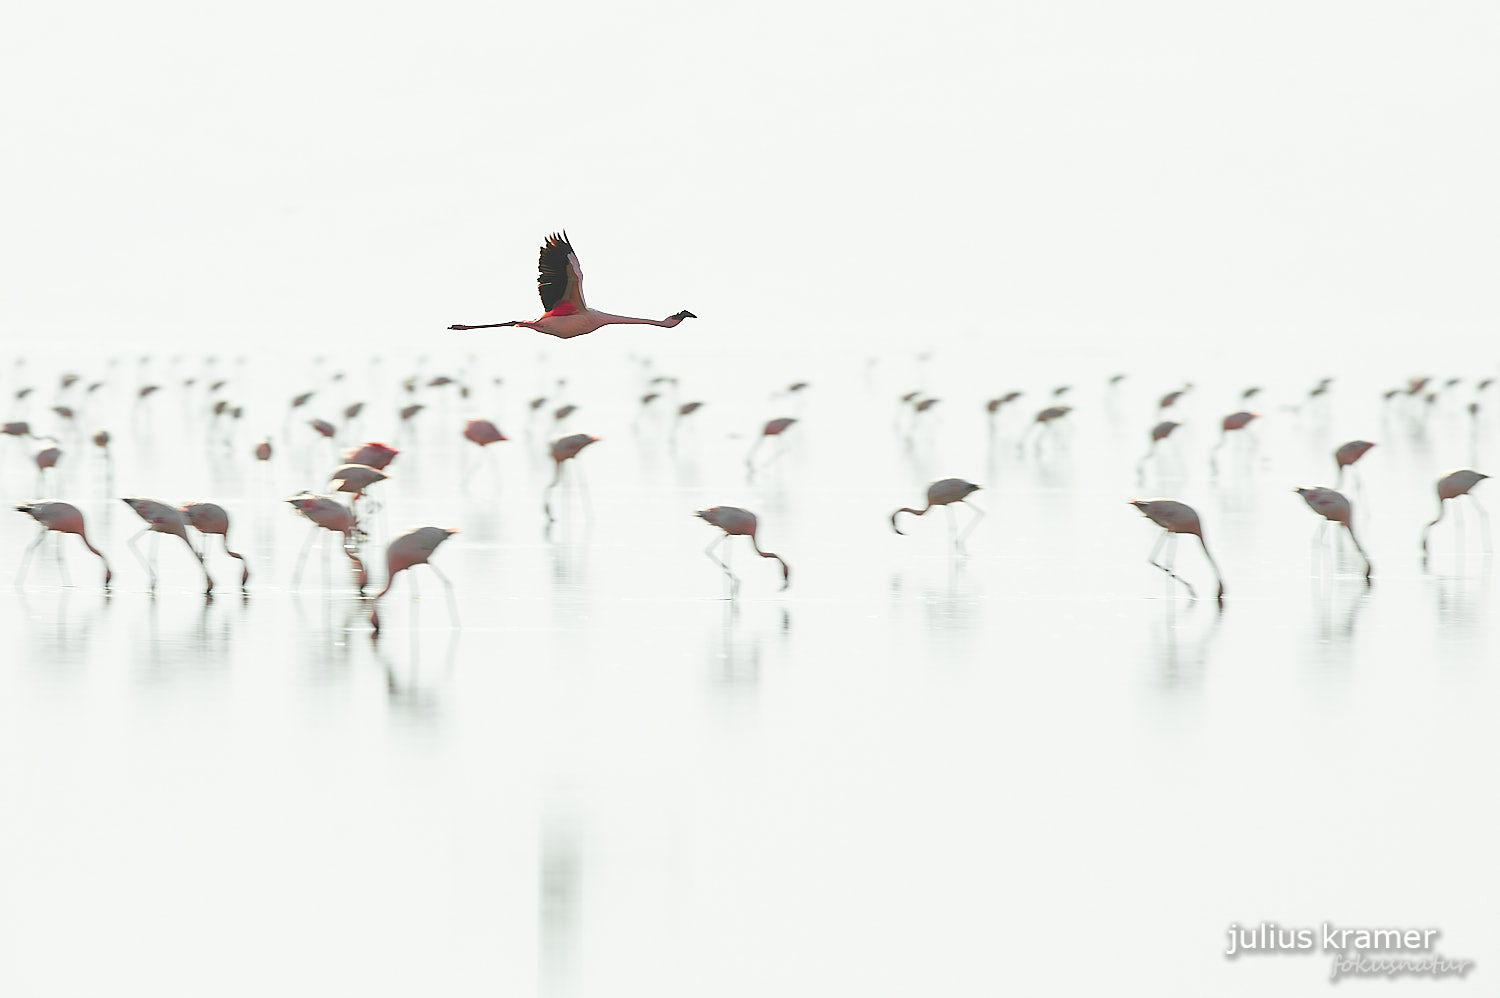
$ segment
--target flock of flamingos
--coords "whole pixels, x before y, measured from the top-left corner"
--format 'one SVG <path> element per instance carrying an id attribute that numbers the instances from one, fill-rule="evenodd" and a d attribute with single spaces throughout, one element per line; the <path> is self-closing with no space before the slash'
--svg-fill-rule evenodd
<path id="1" fill-rule="evenodd" d="M 344 451 L 323 492 L 307 491 L 284 500 L 313 525 L 297 568 L 321 529 L 340 536 L 360 595 L 365 596 L 368 578 L 359 550 L 364 539 L 359 502 L 370 488 L 388 477 L 385 470 L 400 452 L 383 442 L 371 441 Z M 455 325 L 456 331 L 512 325 L 567 339 L 612 324 L 646 324 L 670 328 L 696 315 L 683 310 L 658 321 L 590 310 L 583 297 L 581 268 L 566 235 L 554 234 L 541 248 L 539 289 L 545 311 L 541 318 L 475 326 Z M 128 544 L 156 590 L 155 545 L 148 560 L 136 544 L 145 535 L 176 535 L 187 545 L 203 570 L 206 594 L 214 591 L 206 560 L 208 535 L 218 535 L 225 554 L 240 561 L 240 588 L 247 587 L 252 574 L 244 556 L 229 547 L 230 518 L 224 507 L 211 502 L 169 503 L 145 497 L 122 497 L 144 524 Z M 1175 538 L 1183 534 L 1195 536 L 1216 576 L 1218 601 L 1225 596 L 1224 580 L 1206 544 L 1201 517 L 1190 505 L 1168 498 L 1131 500 L 1133 505 L 1163 530 L 1147 560 L 1198 598 L 1192 586 L 1172 570 Z M 379 605 L 403 570 L 427 564 L 444 584 L 455 624 L 457 612 L 451 583 L 431 558 L 456 529 L 426 524 L 398 534 L 387 545 L 385 584 L 372 599 L 369 621 L 377 634 L 380 628 Z M 22 585 L 33 554 L 50 533 L 73 534 L 103 563 L 106 592 L 114 576 L 106 557 L 88 538 L 81 510 L 65 501 L 38 499 L 14 507 L 40 524 L 40 532 L 23 556 L 17 584 Z M 730 537 L 745 536 L 758 556 L 778 562 L 784 590 L 790 584 L 790 568 L 780 554 L 760 549 L 756 514 L 738 507 L 716 506 L 695 513 L 720 532 L 706 552 L 725 575 L 732 599 L 739 581 L 717 551 Z M 901 534 L 899 517 L 962 504 L 973 512 L 970 524 L 952 540 L 958 554 L 964 554 L 964 541 L 984 516 L 968 499 L 982 487 L 957 477 L 930 483 L 922 507 L 901 507 L 890 515 L 891 529 Z M 1345 529 L 1364 562 L 1367 585 L 1373 569 L 1355 534 L 1352 503 L 1346 495 L 1329 486 L 1295 489 L 1315 514 Z M 1437 480 L 1438 514 L 1420 533 L 1425 564 L 1429 531 L 1442 519 L 1449 500 L 1465 496 L 1485 515 L 1471 491 L 1488 475 L 1462 468 Z M 544 495 L 544 511 L 551 522 L 550 491 L 561 482 L 566 464 L 599 438 L 577 432 L 549 443 L 555 474 Z M 40 479 L 63 456 L 55 440 L 35 436 L 28 420 L 14 420 L 0 425 L 0 435 L 41 440 L 32 456 Z M 481 448 L 508 439 L 492 421 L 469 418 L 462 428 L 463 438 Z M 1352 440 L 1333 452 L 1339 479 L 1375 445 L 1366 440 Z M 790 429 L 798 420 L 786 416 L 763 424 L 746 463 L 754 472 L 756 448 Z M 54 415 L 70 423 L 77 413 L 64 401 L 82 378 L 74 372 L 61 375 Z M 1072 410 L 1066 405 L 1050 405 L 1036 414 L 1021 446 L 1033 431 L 1046 433 Z M 1259 414 L 1239 410 L 1224 417 L 1212 462 L 1230 433 L 1246 430 Z M 1181 423 L 1163 418 L 1152 427 L 1142 467 Z M 227 378 L 210 383 L 214 418 L 240 414 L 221 393 Z M 1404 387 L 1387 393 L 1432 398 L 1427 378 L 1414 378 Z M 913 414 L 924 411 L 936 401 L 913 392 L 900 400 Z M 988 401 L 985 407 L 991 418 L 1021 395 L 1015 391 Z M 1164 417 L 1188 389 L 1167 392 L 1157 404 Z M 273 459 L 270 439 L 256 443 L 252 457 L 261 462 Z M 320 437 L 333 438 L 336 429 L 319 418 L 307 422 Z M 111 437 L 101 429 L 91 439 L 107 456 Z M 31 395 L 35 387 L 23 385 L 13 393 L 18 404 Z M 702 403 L 690 402 L 679 407 L 678 417 L 690 415 Z M 147 383 L 135 393 L 142 400 L 160 388 Z M 292 398 L 292 413 L 307 403 L 310 393 Z M 410 419 L 421 405 L 402 408 L 401 419 Z M 79 390 L 90 395 L 104 383 L 94 382 Z M 1157 559 L 1168 541 L 1173 542 L 1165 562 Z M 1311 391 L 1314 397 L 1328 390 L 1326 380 Z M 640 401 L 645 406 L 660 396 L 650 391 Z M 359 415 L 358 403 L 344 412 L 351 419 Z M 1475 386 L 1481 393 L 1493 383 L 1488 378 Z M 1250 388 L 1242 395 L 1247 402 L 1259 389 Z M 788 389 L 793 393 L 808 387 L 799 382 Z M 189 529 L 203 541 L 195 547 Z M 430 386 L 452 381 L 439 377 Z"/>

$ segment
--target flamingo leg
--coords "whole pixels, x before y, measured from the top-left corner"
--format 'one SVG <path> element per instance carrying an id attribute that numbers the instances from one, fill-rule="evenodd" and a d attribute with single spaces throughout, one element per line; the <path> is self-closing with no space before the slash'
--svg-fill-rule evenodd
<path id="1" fill-rule="evenodd" d="M 47 528 L 43 527 L 37 538 L 27 549 L 24 555 L 16 581 L 16 585 L 19 589 L 23 582 L 33 553 L 41 544 L 45 538 L 48 532 Z"/>
<path id="2" fill-rule="evenodd" d="M 205 595 L 211 595 L 213 588 L 213 582 L 206 567 L 206 562 L 202 554 L 197 551 L 190 540 L 184 535 L 184 542 L 188 546 L 190 551 L 200 563 L 200 567 L 204 573 L 206 584 Z"/>
<path id="3" fill-rule="evenodd" d="M 1429 556 L 1428 541 L 1429 532 L 1435 525 L 1441 521 L 1447 508 L 1441 498 L 1440 500 L 1439 513 L 1437 518 L 1427 524 L 1424 528 L 1421 539 L 1422 559 L 1423 568 L 1426 568 Z"/>
<path id="4" fill-rule="evenodd" d="M 1468 498 L 1480 515 L 1481 531 L 1485 554 L 1492 554 L 1491 537 L 1487 513 L 1483 507 L 1471 493 Z"/>
<path id="5" fill-rule="evenodd" d="M 1138 484 L 1144 484 L 1145 470 L 1145 465 L 1154 453 L 1157 445 L 1157 440 L 1153 438 L 1147 452 L 1143 456 L 1138 463 L 1137 470 Z"/>
<path id="6" fill-rule="evenodd" d="M 63 537 L 60 532 L 56 537 L 57 542 L 55 552 L 59 570 L 65 585 L 71 587 L 71 581 L 62 545 Z"/>
<path id="7" fill-rule="evenodd" d="M 728 564 L 715 553 L 716 548 L 726 540 L 729 535 L 725 534 L 715 539 L 705 550 L 705 554 L 719 566 L 724 573 L 728 582 L 730 590 L 730 599 L 734 598 L 737 582 Z"/>
<path id="8" fill-rule="evenodd" d="M 153 565 L 142 556 L 137 546 L 137 542 L 141 536 L 152 531 L 149 526 L 127 540 L 127 545 L 148 574 L 150 588 L 154 591 L 156 584 L 156 574 Z"/>
<path id="9" fill-rule="evenodd" d="M 974 515 L 970 523 L 959 535 L 957 541 L 961 550 L 964 542 L 978 525 L 985 515 L 984 511 L 967 500 L 963 500 L 966 506 L 972 510 Z"/>
<path id="10" fill-rule="evenodd" d="M 1175 554 L 1175 546 L 1176 535 L 1169 531 L 1164 531 L 1148 559 L 1153 566 L 1163 571 L 1166 575 L 1182 584 L 1187 590 L 1190 598 L 1196 599 L 1196 595 L 1192 586 L 1172 571 L 1171 567 Z M 1170 539 L 1172 543 L 1169 549 L 1165 563 L 1158 562 L 1156 559 L 1159 549 Z"/>
<path id="11" fill-rule="evenodd" d="M 294 571 L 291 582 L 294 589 L 298 584 L 305 561 L 312 544 L 321 528 L 314 525 L 306 539 L 294 567 Z"/>
<path id="12" fill-rule="evenodd" d="M 438 567 L 428 562 L 428 566 L 434 571 L 445 586 L 450 612 L 451 626 L 457 628 L 459 624 L 457 603 L 454 589 L 450 581 Z"/>
<path id="13" fill-rule="evenodd" d="M 948 526 L 949 546 L 953 548 L 958 554 L 965 554 L 962 545 L 956 538 L 956 517 L 951 504 L 945 504 Z"/>

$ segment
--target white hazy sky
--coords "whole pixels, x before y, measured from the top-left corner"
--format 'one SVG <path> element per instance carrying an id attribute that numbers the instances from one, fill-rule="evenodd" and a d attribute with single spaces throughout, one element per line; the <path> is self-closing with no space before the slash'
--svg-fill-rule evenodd
<path id="1" fill-rule="evenodd" d="M 1490 2 L 1066 2 L 854 5 L 790 3 L 267 3 L 245 6 L 149 2 L 13 5 L 0 36 L 5 203 L 0 324 L 5 340 L 218 350 L 321 341 L 413 346 L 449 324 L 535 316 L 535 249 L 546 232 L 567 226 L 584 260 L 591 302 L 610 310 L 660 316 L 687 307 L 703 317 L 693 334 L 788 345 L 987 335 L 1001 351 L 1036 343 L 1225 349 L 1238 333 L 1274 346 L 1363 351 L 1416 363 L 1437 349 L 1494 363 L 1495 274 L 1500 268 L 1499 8 Z"/>

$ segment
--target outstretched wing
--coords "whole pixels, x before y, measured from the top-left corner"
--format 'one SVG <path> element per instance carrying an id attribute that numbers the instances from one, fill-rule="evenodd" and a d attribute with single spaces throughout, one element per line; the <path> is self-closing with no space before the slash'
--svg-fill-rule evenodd
<path id="1" fill-rule="evenodd" d="M 560 234 L 554 233 L 547 238 L 540 251 L 538 284 L 540 297 L 545 311 L 551 311 L 563 302 L 570 302 L 579 313 L 586 309 L 583 293 L 581 267 L 565 233 Z"/>

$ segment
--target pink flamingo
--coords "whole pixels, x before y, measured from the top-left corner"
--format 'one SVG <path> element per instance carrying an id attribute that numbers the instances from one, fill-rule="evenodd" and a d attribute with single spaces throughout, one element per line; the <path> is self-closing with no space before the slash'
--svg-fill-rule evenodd
<path id="1" fill-rule="evenodd" d="M 799 420 L 788 416 L 769 420 L 763 427 L 746 459 L 747 469 L 749 473 L 753 475 L 755 468 L 753 461 L 757 450 L 767 437 L 778 437 Z"/>
<path id="2" fill-rule="evenodd" d="M 182 511 L 156 500 L 139 497 L 125 497 L 121 499 L 149 525 L 143 530 L 129 539 L 128 545 L 135 556 L 147 570 L 150 581 L 150 589 L 154 592 L 158 581 L 155 565 L 157 551 L 155 534 L 164 533 L 180 537 L 200 564 L 206 583 L 205 595 L 212 595 L 213 583 L 202 557 L 193 546 L 186 533 L 187 517 Z M 141 556 L 136 544 L 140 537 L 148 533 L 153 535 L 152 555 L 149 562 Z"/>
<path id="3" fill-rule="evenodd" d="M 336 492 L 352 494 L 350 512 L 355 515 L 357 524 L 357 504 L 371 485 L 386 480 L 390 477 L 385 472 L 369 466 L 354 464 L 345 464 L 335 469 L 330 478 L 330 484 Z M 371 511 L 378 512 L 379 506 L 374 506 Z"/>
<path id="4" fill-rule="evenodd" d="M 316 527 L 343 535 L 342 549 L 352 563 L 357 589 L 362 596 L 367 583 L 367 575 L 363 565 L 352 546 L 352 534 L 358 528 L 353 512 L 330 496 L 304 492 L 284 500 L 315 524 L 315 528 L 308 536 L 295 567 L 292 582 L 296 584 L 312 542 L 318 535 Z"/>
<path id="5" fill-rule="evenodd" d="M 967 502 L 967 497 L 982 487 L 959 478 L 950 478 L 932 482 L 927 489 L 927 505 L 921 509 L 901 508 L 892 513 L 890 519 L 893 530 L 898 534 L 903 534 L 897 525 L 897 516 L 903 512 L 921 516 L 936 506 L 946 506 L 949 512 L 950 538 L 956 528 L 956 519 L 953 512 L 953 504 L 963 502 L 975 512 L 969 526 L 954 540 L 955 549 L 961 554 L 966 554 L 963 542 L 984 516 L 983 510 Z"/>
<path id="6" fill-rule="evenodd" d="M 492 421 L 483 419 L 469 419 L 464 427 L 463 434 L 465 438 L 482 448 L 497 442 L 505 442 L 509 440 Z M 476 465 L 470 463 L 463 476 L 462 484 L 466 486 L 472 475 Z"/>
<path id="7" fill-rule="evenodd" d="M 1151 500 L 1131 500 L 1130 504 L 1164 530 L 1148 557 L 1149 562 L 1186 587 L 1190 598 L 1197 599 L 1192 585 L 1171 570 L 1176 543 L 1176 536 L 1180 534 L 1191 534 L 1197 536 L 1218 583 L 1217 599 L 1221 605 L 1225 592 L 1220 570 L 1208 550 L 1203 536 L 1200 518 L 1194 509 L 1186 504 L 1171 499 L 1155 499 Z M 1165 565 L 1157 561 L 1158 552 L 1168 538 L 1172 539 L 1172 547 Z"/>
<path id="8" fill-rule="evenodd" d="M 1424 527 L 1421 540 L 1424 569 L 1428 560 L 1428 533 L 1443 517 L 1446 501 L 1467 495 L 1470 501 L 1481 514 L 1481 522 L 1484 530 L 1486 551 L 1489 547 L 1487 513 L 1470 492 L 1476 485 L 1491 476 L 1471 470 L 1463 469 L 1449 473 L 1437 482 L 1437 491 L 1439 499 L 1439 516 Z"/>
<path id="9" fill-rule="evenodd" d="M 342 457 L 346 464 L 360 464 L 383 471 L 401 451 L 381 442 L 371 441 L 357 448 L 352 448 L 344 452 Z"/>
<path id="10" fill-rule="evenodd" d="M 483 419 L 471 419 L 466 422 L 463 432 L 465 438 L 482 447 L 497 442 L 503 442 L 509 440 L 492 421 Z"/>
<path id="11" fill-rule="evenodd" d="M 220 535 L 223 548 L 227 555 L 240 561 L 242 565 L 241 589 L 245 590 L 249 577 L 248 564 L 244 556 L 228 548 L 229 517 L 227 511 L 217 504 L 209 502 L 187 502 L 180 509 L 190 524 L 202 535 L 215 534 Z M 200 559 L 206 555 L 206 537 L 204 551 L 200 555 Z"/>
<path id="12" fill-rule="evenodd" d="M 1032 432 L 1039 430 L 1044 433 L 1051 431 L 1054 423 L 1064 417 L 1072 411 L 1072 407 L 1067 405 L 1060 405 L 1045 408 L 1038 412 L 1032 423 L 1019 441 L 1017 448 L 1018 452 L 1024 451 L 1025 444 Z M 1040 450 L 1040 436 L 1037 443 Z"/>
<path id="13" fill-rule="evenodd" d="M 1338 478 L 1335 485 L 1341 486 L 1345 468 L 1354 464 L 1362 458 L 1364 454 L 1377 445 L 1371 442 L 1362 440 L 1352 440 L 1338 447 L 1334 454 L 1336 462 Z"/>
<path id="14" fill-rule="evenodd" d="M 647 324 L 660 327 L 673 328 L 682 321 L 696 316 L 688 311 L 681 311 L 662 320 L 657 320 L 609 314 L 588 308 L 584 299 L 582 269 L 566 235 L 553 233 L 540 249 L 538 287 L 545 314 L 535 320 L 522 320 L 480 325 L 451 325 L 448 329 L 463 330 L 517 326 L 536 330 L 561 338 L 569 338 L 590 333 L 608 324 Z"/>
<path id="15" fill-rule="evenodd" d="M 1300 488 L 1293 490 L 1302 497 L 1310 508 L 1330 522 L 1342 524 L 1346 529 L 1356 549 L 1366 564 L 1365 579 L 1368 585 L 1372 572 L 1372 564 L 1356 537 L 1352 527 L 1352 506 L 1346 496 L 1336 490 L 1324 488 Z"/>
<path id="16" fill-rule="evenodd" d="M 736 595 L 739 583 L 726 560 L 719 560 L 714 549 L 734 535 L 748 536 L 754 549 L 759 556 L 777 560 L 783 571 L 782 591 L 789 587 L 789 566 L 781 557 L 773 552 L 762 551 L 758 546 L 757 533 L 758 522 L 755 514 L 738 507 L 717 506 L 698 511 L 693 514 L 725 532 L 705 549 L 705 553 L 721 567 L 729 582 L 731 599 Z"/>
<path id="17" fill-rule="evenodd" d="M 1225 416 L 1221 422 L 1221 437 L 1211 452 L 1211 470 L 1217 475 L 1217 452 L 1224 444 L 1230 431 L 1244 430 L 1254 419 L 1260 418 L 1260 414 L 1246 411 L 1239 411 Z"/>
<path id="18" fill-rule="evenodd" d="M 1153 456 L 1158 443 L 1171 435 L 1173 431 L 1182 425 L 1178 422 L 1168 420 L 1157 423 L 1152 429 L 1150 435 L 1151 441 L 1148 450 L 1138 463 L 1138 482 L 1144 480 L 1144 467 L 1147 461 Z"/>
<path id="19" fill-rule="evenodd" d="M 34 461 L 38 469 L 38 491 L 43 491 L 42 487 L 46 471 L 55 467 L 62 457 L 62 451 L 54 444 L 49 443 L 38 449 L 34 455 Z"/>
<path id="20" fill-rule="evenodd" d="M 442 528 L 429 526 L 411 529 L 395 537 L 387 547 L 387 584 L 374 598 L 370 620 L 375 632 L 379 633 L 378 601 L 390 591 L 399 572 L 415 566 L 424 564 L 431 568 L 443 583 L 447 592 L 452 626 L 458 626 L 457 606 L 451 581 L 429 559 L 435 550 L 452 535 L 460 531 L 456 528 Z"/>
<path id="21" fill-rule="evenodd" d="M 558 439 L 550 445 L 550 453 L 556 469 L 554 478 L 544 491 L 544 511 L 550 525 L 554 520 L 550 507 L 550 491 L 560 483 L 563 472 L 563 463 L 575 457 L 584 449 L 601 438 L 579 433 Z"/>
<path id="22" fill-rule="evenodd" d="M 100 558 L 105 567 L 104 590 L 109 591 L 112 574 L 105 556 L 89 542 L 85 532 L 83 516 L 77 508 L 65 502 L 53 501 L 37 501 L 18 505 L 13 508 L 29 515 L 43 527 L 38 537 L 26 551 L 16 583 L 18 587 L 22 584 L 32 554 L 50 531 L 76 534 L 90 552 Z"/>

